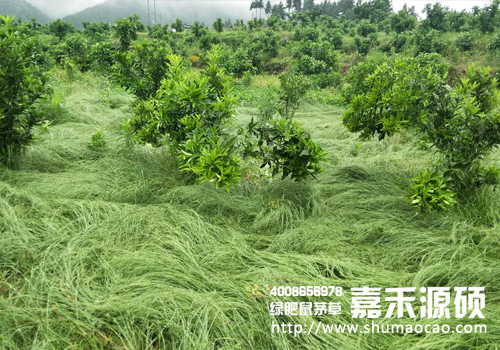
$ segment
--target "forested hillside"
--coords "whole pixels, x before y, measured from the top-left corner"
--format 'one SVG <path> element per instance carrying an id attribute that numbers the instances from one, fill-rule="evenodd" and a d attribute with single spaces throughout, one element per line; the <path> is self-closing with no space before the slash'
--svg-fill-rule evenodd
<path id="1" fill-rule="evenodd" d="M 15 16 L 24 20 L 29 20 L 32 18 L 36 18 L 39 23 L 46 23 L 50 21 L 49 17 L 37 8 L 24 0 L 0 0 L 0 13 L 4 15 L 8 15 Z"/>
<path id="2" fill-rule="evenodd" d="M 180 18 L 186 23 L 191 24 L 196 20 L 209 24 L 219 17 L 226 19 L 231 18 L 233 20 L 240 17 L 249 19 L 252 15 L 247 10 L 248 5 L 246 2 L 242 4 L 228 6 L 227 2 L 197 2 L 195 7 L 192 2 L 183 3 L 178 1 L 168 2 L 156 1 L 157 23 L 162 24 L 174 22 L 176 18 Z M 143 23 L 147 25 L 147 6 L 146 1 L 134 0 L 108 0 L 100 4 L 96 5 L 74 14 L 65 17 L 64 19 L 72 24 L 77 28 L 81 28 L 81 22 L 85 21 L 92 22 L 102 22 L 111 23 L 120 18 L 126 17 L 130 15 L 137 14 L 141 17 Z M 153 10 L 153 2 L 150 0 L 150 8 L 151 24 L 154 19 Z"/>

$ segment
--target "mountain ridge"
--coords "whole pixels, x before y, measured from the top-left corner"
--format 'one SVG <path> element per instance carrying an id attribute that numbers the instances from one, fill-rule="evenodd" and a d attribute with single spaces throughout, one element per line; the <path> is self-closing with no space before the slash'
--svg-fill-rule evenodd
<path id="1" fill-rule="evenodd" d="M 51 17 L 36 7 L 24 0 L 0 0 L 0 14 L 2 15 L 15 16 L 16 18 L 20 18 L 24 21 L 28 21 L 32 18 L 36 18 L 37 22 L 42 23 L 47 23 L 51 21 Z"/>
<path id="2" fill-rule="evenodd" d="M 206 24 L 210 25 L 219 17 L 225 20 L 229 18 L 232 20 L 239 18 L 249 19 L 251 15 L 246 3 L 242 4 L 237 4 L 200 2 L 196 2 L 196 6 L 192 6 L 195 2 L 190 1 L 182 3 L 178 1 L 164 2 L 156 1 L 157 23 L 166 24 L 171 24 L 178 18 L 190 24 L 197 20 Z M 99 4 L 95 5 L 73 14 L 63 17 L 64 20 L 69 22 L 78 28 L 82 28 L 81 21 L 113 23 L 116 19 L 136 14 L 140 16 L 143 23 L 148 24 L 147 16 L 148 18 L 147 4 L 146 0 L 107 0 Z M 150 23 L 153 24 L 154 17 L 153 12 L 153 1 L 150 1 Z"/>

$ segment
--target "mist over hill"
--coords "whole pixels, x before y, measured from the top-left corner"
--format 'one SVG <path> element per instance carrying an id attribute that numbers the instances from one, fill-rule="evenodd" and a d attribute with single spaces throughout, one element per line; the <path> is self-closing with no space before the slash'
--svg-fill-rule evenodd
<path id="1" fill-rule="evenodd" d="M 0 14 L 5 15 L 15 16 L 16 18 L 20 18 L 24 21 L 30 20 L 32 17 L 36 18 L 39 23 L 46 23 L 50 21 L 50 17 L 31 4 L 24 0 L 0 0 Z"/>
<path id="2" fill-rule="evenodd" d="M 104 0 L 26 0 L 27 2 L 36 7 L 47 15 L 52 18 L 61 18 L 68 15 L 76 13 L 85 9 L 103 2 Z"/>
<path id="3" fill-rule="evenodd" d="M 239 18 L 248 19 L 252 18 L 248 3 L 244 2 L 238 3 L 198 1 L 156 1 L 156 12 L 157 16 L 156 23 L 167 24 L 171 24 L 176 18 L 180 18 L 186 23 L 190 24 L 197 20 L 206 24 L 210 25 L 219 17 L 226 21 L 229 17 L 233 21 Z M 107 0 L 102 3 L 88 8 L 77 13 L 64 17 L 64 20 L 69 22 L 81 29 L 81 21 L 97 22 L 101 21 L 111 23 L 120 18 L 126 17 L 133 14 L 138 14 L 145 25 L 147 23 L 148 13 L 146 0 Z M 154 20 L 153 9 L 153 1 L 150 1 L 150 18 L 152 24 Z"/>

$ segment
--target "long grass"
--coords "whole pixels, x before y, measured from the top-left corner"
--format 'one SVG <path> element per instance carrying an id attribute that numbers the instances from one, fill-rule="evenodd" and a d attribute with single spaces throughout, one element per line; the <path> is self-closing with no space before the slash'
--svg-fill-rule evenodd
<path id="1" fill-rule="evenodd" d="M 144 146 L 126 147 L 121 137 L 120 122 L 130 116 L 129 94 L 113 88 L 108 99 L 102 99 L 103 82 L 86 74 L 71 83 L 60 74 L 55 88 L 65 95 L 64 111 L 53 111 L 53 125 L 46 130 L 38 129 L 36 142 L 19 158 L 16 169 L 0 169 L 0 349 L 449 349 L 499 349 L 500 324 L 500 225 L 500 200 L 497 192 L 486 190 L 468 203 L 443 215 L 414 215 L 405 199 L 409 179 L 433 160 L 429 151 L 414 143 L 411 135 L 383 141 L 373 140 L 361 143 L 344 129 L 340 121 L 341 108 L 313 103 L 304 106 L 297 115 L 318 142 L 329 151 L 329 160 L 319 181 L 304 184 L 250 177 L 228 194 L 207 184 L 192 184 L 179 173 L 167 151 Z M 445 286 L 485 286 L 487 291 L 484 324 L 489 325 L 487 334 L 326 334 L 294 337 L 288 334 L 272 334 L 268 305 L 276 298 L 264 293 L 249 294 L 246 287 L 258 285 L 260 292 L 273 285 L 331 285 L 344 287 Z M 350 318 L 350 293 L 338 298 L 343 308 L 342 315 L 322 317 L 324 323 L 371 323 Z M 88 147 L 91 135 L 101 128 L 108 146 L 96 151 Z M 246 123 L 255 113 L 255 107 L 246 103 L 239 111 L 237 123 Z M 311 323 L 311 316 L 280 317 L 275 322 Z M 380 319 L 380 322 L 415 323 L 421 320 Z M 436 321 L 454 326 L 465 321 L 453 319 Z M 307 297 L 289 297 L 286 301 L 315 300 Z M 497 153 L 491 159 L 498 162 Z"/>

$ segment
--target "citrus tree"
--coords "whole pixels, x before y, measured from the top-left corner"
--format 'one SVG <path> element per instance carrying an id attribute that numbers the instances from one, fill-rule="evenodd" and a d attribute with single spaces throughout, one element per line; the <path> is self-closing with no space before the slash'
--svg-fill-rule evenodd
<path id="1" fill-rule="evenodd" d="M 0 148 L 0 160 L 5 163 L 9 163 L 12 156 L 20 151 L 33 139 L 32 128 L 38 121 L 32 110 L 33 104 L 45 94 L 49 89 L 47 82 L 47 74 L 40 71 L 36 64 L 37 53 L 34 39 L 18 32 L 12 25 L 13 17 L 2 17 L 0 27 Z"/>

